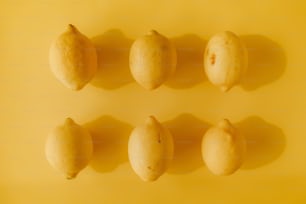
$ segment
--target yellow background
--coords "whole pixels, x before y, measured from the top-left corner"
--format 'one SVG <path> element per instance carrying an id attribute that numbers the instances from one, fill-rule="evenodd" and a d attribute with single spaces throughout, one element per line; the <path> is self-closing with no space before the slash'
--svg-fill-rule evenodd
<path id="1" fill-rule="evenodd" d="M 264 0 L 260 1 L 235 1 L 219 0 L 203 1 L 189 0 L 122 1 L 74 0 L 66 1 L 56 0 L 8 1 L 1 0 L 0 5 L 0 71 L 1 89 L 0 164 L 0 203 L 27 203 L 76 203 L 210 203 L 306 203 L 306 111 L 305 107 L 306 41 L 306 5 L 299 1 Z M 78 29 L 92 39 L 98 48 L 100 71 L 92 83 L 79 92 L 69 90 L 59 83 L 51 73 L 48 64 L 48 49 L 53 39 L 65 30 L 68 23 L 76 25 Z M 132 128 L 142 123 L 152 113 L 174 133 L 176 153 L 174 161 L 168 172 L 154 183 L 143 183 L 134 173 L 129 165 L 126 152 L 128 135 Z M 128 70 L 128 50 L 132 41 L 153 28 L 173 40 L 178 50 L 178 71 L 166 84 L 152 92 L 146 91 L 132 80 Z M 94 158 L 89 166 L 81 172 L 75 180 L 68 180 L 50 167 L 45 158 L 44 147 L 48 132 L 68 116 L 83 124 L 91 131 L 96 142 Z M 230 30 L 238 34 L 247 44 L 250 56 L 250 69 L 241 86 L 237 86 L 227 93 L 222 93 L 207 81 L 202 66 L 203 51 L 210 36 L 222 30 Z M 206 128 L 224 117 L 229 118 L 247 137 L 249 154 L 244 167 L 231 176 L 221 177 L 212 175 L 203 164 L 200 153 L 200 139 Z"/>

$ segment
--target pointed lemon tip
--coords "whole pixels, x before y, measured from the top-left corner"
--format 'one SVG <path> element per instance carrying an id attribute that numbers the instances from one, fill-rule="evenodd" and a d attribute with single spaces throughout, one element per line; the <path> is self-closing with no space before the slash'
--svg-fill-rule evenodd
<path id="1" fill-rule="evenodd" d="M 226 129 L 232 126 L 229 120 L 227 119 L 223 119 L 218 123 L 218 127 L 225 129 Z"/>
<path id="2" fill-rule="evenodd" d="M 159 34 L 156 30 L 152 29 L 148 32 L 148 35 L 155 35 Z"/>
<path id="3" fill-rule="evenodd" d="M 142 180 L 145 182 L 151 183 L 157 180 L 158 180 L 158 178 L 162 175 L 145 175 L 147 176 L 143 175 L 139 175 L 139 176 L 141 179 Z"/>
<path id="4" fill-rule="evenodd" d="M 74 25 L 70 24 L 68 24 L 68 31 L 75 32 L 77 31 L 76 27 Z"/>
<path id="5" fill-rule="evenodd" d="M 234 174 L 236 170 L 228 172 L 215 172 L 212 174 L 219 176 L 229 176 L 233 174 L 233 172 Z"/>
<path id="6" fill-rule="evenodd" d="M 226 86 L 221 86 L 220 88 L 222 92 L 228 92 L 231 88 L 232 87 Z"/>
<path id="7" fill-rule="evenodd" d="M 142 178 L 143 181 L 149 183 L 151 183 L 157 180 L 159 178 Z"/>
<path id="8" fill-rule="evenodd" d="M 148 124 L 156 123 L 157 122 L 156 118 L 152 115 L 148 116 L 148 117 L 146 121 L 147 125 Z"/>
<path id="9" fill-rule="evenodd" d="M 77 174 L 78 173 L 69 173 L 71 174 L 67 174 L 66 177 L 67 180 L 71 180 L 75 178 L 76 178 Z"/>
<path id="10" fill-rule="evenodd" d="M 65 124 L 73 124 L 74 122 L 72 118 L 68 117 L 65 119 Z"/>
<path id="11" fill-rule="evenodd" d="M 227 30 L 223 32 L 226 34 L 231 35 L 237 36 L 236 35 L 234 32 Z"/>
<path id="12" fill-rule="evenodd" d="M 151 91 L 152 91 L 156 89 L 162 85 L 161 83 L 157 84 L 158 83 L 143 83 L 141 84 L 146 90 Z"/>
<path id="13" fill-rule="evenodd" d="M 218 127 L 226 131 L 226 132 L 233 133 L 234 129 L 235 129 L 231 122 L 227 119 L 224 119 L 220 121 L 217 125 Z"/>
<path id="14" fill-rule="evenodd" d="M 83 87 L 83 85 L 76 84 L 78 85 L 74 85 L 70 87 L 72 90 L 77 91 L 81 90 Z"/>
<path id="15" fill-rule="evenodd" d="M 233 86 L 229 85 L 227 86 L 223 85 L 225 86 L 220 86 L 220 90 L 224 93 L 229 91 Z"/>
<path id="16" fill-rule="evenodd" d="M 156 89 L 158 87 L 145 87 L 148 91 L 152 91 Z"/>

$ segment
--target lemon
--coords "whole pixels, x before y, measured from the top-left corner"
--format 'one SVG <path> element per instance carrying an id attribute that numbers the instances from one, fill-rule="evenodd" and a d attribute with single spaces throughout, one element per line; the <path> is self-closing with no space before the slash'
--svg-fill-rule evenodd
<path id="1" fill-rule="evenodd" d="M 78 31 L 76 27 L 70 24 L 68 27 L 67 31 L 60 35 L 52 44 L 50 48 L 49 59 L 50 67 L 56 78 L 68 88 L 75 90 L 80 90 L 92 79 L 95 74 L 97 70 L 97 55 L 96 50 L 94 46 L 90 40 L 84 35 Z"/>
<path id="2" fill-rule="evenodd" d="M 160 34 L 157 31 L 153 30 L 148 33 L 148 34 L 141 37 L 134 42 L 131 47 L 129 60 L 130 64 L 130 68 L 132 75 L 137 82 L 146 89 L 151 90 L 155 89 L 161 85 L 174 73 L 176 68 L 177 58 L 176 50 L 174 46 L 171 41 L 164 36 Z"/>
<path id="3" fill-rule="evenodd" d="M 91 136 L 88 131 L 79 125 L 74 122 L 71 118 L 67 118 L 64 124 L 57 127 L 51 132 L 47 140 L 45 149 L 46 153 L 47 160 L 49 161 L 50 165 L 63 174 L 67 179 L 71 179 L 76 177 L 76 176 L 82 169 L 86 167 L 89 162 L 93 152 L 93 144 Z"/>
<path id="4" fill-rule="evenodd" d="M 211 127 L 205 134 L 202 141 L 202 153 L 203 159 L 205 163 L 208 168 L 213 174 L 220 175 L 229 175 L 235 172 L 241 166 L 243 162 L 245 157 L 246 147 L 246 142 L 243 136 L 239 134 L 233 125 L 226 119 L 224 119 L 218 123 L 215 127 Z"/>
<path id="5" fill-rule="evenodd" d="M 233 33 L 229 31 L 225 31 L 217 34 L 212 37 L 209 41 L 206 48 L 204 56 L 204 65 L 206 74 L 210 82 L 218 87 L 225 92 L 232 88 L 234 85 L 238 84 L 243 76 L 247 68 L 248 58 L 247 54 L 247 50 L 245 46 L 238 36 Z"/>
<path id="6" fill-rule="evenodd" d="M 145 124 L 137 127 L 133 130 L 129 139 L 128 148 L 128 152 L 130 163 L 133 169 L 140 178 L 145 181 L 154 181 L 158 179 L 166 170 L 170 163 L 173 157 L 173 141 L 172 136 L 168 129 L 164 128 L 152 115 L 146 120 Z"/>

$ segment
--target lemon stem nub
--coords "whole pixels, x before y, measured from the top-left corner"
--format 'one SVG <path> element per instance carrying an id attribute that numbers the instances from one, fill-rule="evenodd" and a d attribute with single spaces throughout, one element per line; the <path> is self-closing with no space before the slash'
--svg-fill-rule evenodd
<path id="1" fill-rule="evenodd" d="M 234 128 L 233 126 L 228 119 L 224 119 L 220 121 L 217 126 L 225 131 L 229 132 L 233 132 Z"/>
<path id="2" fill-rule="evenodd" d="M 72 174 L 67 174 L 66 177 L 66 179 L 70 180 L 75 178 L 77 175 L 77 173 L 70 173 Z"/>
<path id="3" fill-rule="evenodd" d="M 230 87 L 226 86 L 221 86 L 220 88 L 222 92 L 226 92 L 230 90 Z"/>
<path id="4" fill-rule="evenodd" d="M 68 30 L 72 32 L 77 32 L 77 30 L 75 26 L 71 24 L 68 25 Z"/>
<path id="5" fill-rule="evenodd" d="M 150 30 L 148 33 L 148 35 L 157 35 L 159 33 L 155 30 Z"/>

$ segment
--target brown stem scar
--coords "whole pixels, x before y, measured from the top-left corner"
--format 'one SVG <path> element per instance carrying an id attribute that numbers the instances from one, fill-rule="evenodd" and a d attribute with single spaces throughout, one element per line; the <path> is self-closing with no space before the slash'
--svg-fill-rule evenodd
<path id="1" fill-rule="evenodd" d="M 210 61 L 212 65 L 214 65 L 216 60 L 216 56 L 213 52 L 210 57 Z"/>

